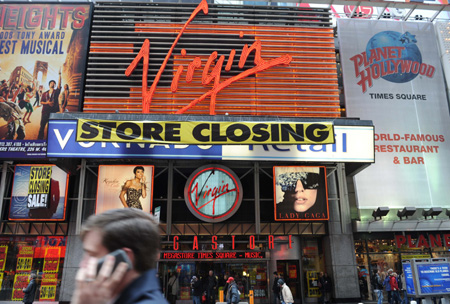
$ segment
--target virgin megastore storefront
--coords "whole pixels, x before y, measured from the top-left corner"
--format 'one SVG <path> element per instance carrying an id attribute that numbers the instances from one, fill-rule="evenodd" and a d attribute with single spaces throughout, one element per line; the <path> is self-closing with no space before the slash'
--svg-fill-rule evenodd
<path id="1" fill-rule="evenodd" d="M 317 275 L 318 271 L 327 271 L 334 279 L 336 301 L 359 298 L 359 294 L 341 291 L 349 286 L 348 276 L 341 281 L 339 273 L 354 273 L 354 288 L 357 284 L 356 264 L 352 252 L 353 238 L 351 228 L 347 224 L 350 215 L 347 207 L 345 183 L 346 177 L 373 162 L 373 127 L 366 121 L 341 119 L 325 120 L 286 118 L 284 123 L 272 122 L 267 117 L 243 117 L 237 122 L 231 116 L 191 116 L 189 122 L 178 116 L 102 114 L 53 114 L 49 127 L 48 156 L 63 165 L 66 159 L 81 158 L 80 198 L 83 202 L 83 211 L 75 215 L 77 225 L 90 214 L 111 208 L 124 207 L 119 198 L 124 181 L 134 178 L 133 170 L 138 166 L 144 169 L 148 196 L 140 199 L 143 209 L 153 212 L 160 222 L 163 246 L 158 267 L 162 283 L 166 287 L 170 272 L 178 274 L 177 304 L 192 301 L 189 284 L 192 275 L 207 276 L 209 270 L 214 270 L 220 286 L 224 285 L 224 275 L 235 276 L 244 300 L 252 289 L 257 303 L 269 303 L 274 270 L 279 272 L 286 279 L 298 303 L 301 299 L 314 302 L 318 299 Z M 236 140 L 226 129 L 235 128 L 242 131 L 242 135 L 262 124 L 270 125 L 267 144 L 247 144 L 237 145 L 217 144 L 228 140 Z M 302 141 L 313 140 L 322 144 L 293 144 L 293 136 L 285 137 L 286 144 L 273 144 L 276 130 L 280 130 L 280 140 L 287 125 L 298 131 L 316 127 L 322 128 L 322 136 L 315 132 L 305 132 Z M 301 186 L 316 194 L 311 199 L 312 206 L 306 210 L 296 209 L 292 197 L 301 180 Z M 165 129 L 158 134 L 167 141 L 155 144 L 152 137 L 137 141 L 137 134 L 150 126 Z M 334 134 L 335 142 L 327 144 L 328 134 Z M 75 259 L 64 267 L 77 268 Z M 195 140 L 204 139 L 201 135 L 209 138 L 205 145 Z M 79 242 L 76 236 L 68 236 L 71 242 Z M 173 144 L 177 136 L 183 144 Z M 354 266 L 343 266 L 342 259 Z M 120 129 L 124 123 L 128 129 Z M 190 144 L 184 142 L 189 137 Z"/>

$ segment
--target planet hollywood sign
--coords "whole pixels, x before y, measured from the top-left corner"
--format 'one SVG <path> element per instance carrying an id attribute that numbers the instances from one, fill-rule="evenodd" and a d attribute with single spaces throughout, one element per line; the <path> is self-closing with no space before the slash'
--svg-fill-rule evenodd
<path id="1" fill-rule="evenodd" d="M 395 238 L 397 248 L 401 249 L 402 247 L 413 248 L 423 248 L 421 247 L 427 248 L 446 247 L 450 249 L 450 234 L 430 234 L 426 235 L 422 234 L 418 234 L 417 239 L 410 235 L 396 235 Z"/>
<path id="2" fill-rule="evenodd" d="M 401 33 L 393 31 L 383 31 L 373 36 L 367 44 L 365 51 L 350 58 L 354 66 L 355 77 L 360 79 L 357 84 L 361 86 L 363 94 L 369 88 L 373 86 L 373 80 L 381 78 L 394 83 L 403 83 L 411 81 L 419 75 L 425 76 L 431 78 L 434 76 L 436 69 L 433 65 L 427 64 L 422 62 L 422 56 L 417 44 L 417 39 L 410 32 Z"/>

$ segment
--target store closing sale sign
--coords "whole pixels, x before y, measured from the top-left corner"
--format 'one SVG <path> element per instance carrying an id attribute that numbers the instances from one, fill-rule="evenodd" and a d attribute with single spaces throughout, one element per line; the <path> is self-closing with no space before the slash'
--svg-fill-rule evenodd
<path id="1" fill-rule="evenodd" d="M 54 165 L 16 165 L 15 169 L 11 203 L 9 214 L 9 220 L 57 220 L 61 221 L 65 220 L 65 213 L 67 194 L 68 174 L 61 169 Z"/>
<path id="2" fill-rule="evenodd" d="M 450 156 L 450 120 L 443 77 L 433 25 L 429 23 L 352 20 L 338 20 L 338 26 L 344 81 L 347 116 L 372 120 L 375 127 L 375 163 L 354 177 L 359 208 L 372 209 L 382 205 L 388 205 L 392 208 L 402 208 L 406 206 L 418 206 L 425 208 L 436 206 L 443 207 L 450 193 L 447 183 L 450 177 L 450 164 L 447 160 Z"/>

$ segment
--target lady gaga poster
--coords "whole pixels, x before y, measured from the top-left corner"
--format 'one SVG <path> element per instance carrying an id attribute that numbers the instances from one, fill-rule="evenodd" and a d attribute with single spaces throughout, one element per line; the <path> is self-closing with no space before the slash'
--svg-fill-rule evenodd
<path id="1" fill-rule="evenodd" d="M 275 166 L 273 169 L 274 177 L 274 206 L 275 220 L 280 221 L 304 221 L 329 220 L 326 175 L 326 167 Z"/>

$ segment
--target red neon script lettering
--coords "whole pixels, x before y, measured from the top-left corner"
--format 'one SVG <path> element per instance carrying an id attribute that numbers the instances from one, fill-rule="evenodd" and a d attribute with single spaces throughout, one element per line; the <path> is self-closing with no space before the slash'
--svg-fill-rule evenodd
<path id="1" fill-rule="evenodd" d="M 215 111 L 216 97 L 219 92 L 233 83 L 251 75 L 258 73 L 275 66 L 282 65 L 288 65 L 292 60 L 291 55 L 286 55 L 266 61 L 261 58 L 261 42 L 257 39 L 250 47 L 244 45 L 238 66 L 242 69 L 250 53 L 255 50 L 255 67 L 245 71 L 220 83 L 221 70 L 225 60 L 225 56 L 221 55 L 210 73 L 208 73 L 211 66 L 218 56 L 217 52 L 212 53 L 206 63 L 202 73 L 202 85 L 209 85 L 213 80 L 213 86 L 210 90 L 181 109 L 176 112 L 176 114 L 182 114 L 200 102 L 210 96 L 210 114 L 215 116 Z M 163 62 L 149 90 L 147 80 L 149 63 L 150 47 L 150 41 L 146 38 L 138 54 L 125 71 L 125 76 L 130 76 L 137 66 L 137 64 L 143 59 L 142 90 L 143 105 L 142 112 L 149 113 L 151 102 L 157 86 L 176 45 L 190 23 L 201 10 L 206 16 L 208 13 L 208 5 L 206 0 L 202 0 L 201 2 L 193 12 L 178 34 Z M 195 69 L 199 69 L 202 63 L 200 58 L 196 57 L 188 66 L 186 78 L 187 83 L 191 83 Z M 179 66 L 171 85 L 171 91 L 176 93 L 179 81 L 184 68 Z M 229 72 L 236 52 L 233 48 L 230 53 L 225 69 Z M 243 34 L 239 33 L 242 39 Z M 186 54 L 184 49 L 183 56 Z"/>
<path id="2" fill-rule="evenodd" d="M 232 192 L 236 192 L 236 188 L 232 189 L 228 189 L 228 183 L 218 187 L 214 187 L 206 190 L 203 193 L 203 199 L 208 201 L 199 207 L 198 206 L 198 202 L 202 193 L 199 193 L 199 186 L 197 182 L 192 189 L 190 193 L 194 193 L 195 191 L 195 206 L 198 207 L 197 209 L 199 210 L 206 206 L 212 202 L 213 204 L 212 211 L 212 215 L 216 214 L 215 213 L 215 205 L 217 198 Z M 213 197 L 210 200 L 209 197 Z M 208 188 L 208 186 L 205 187 Z"/>

